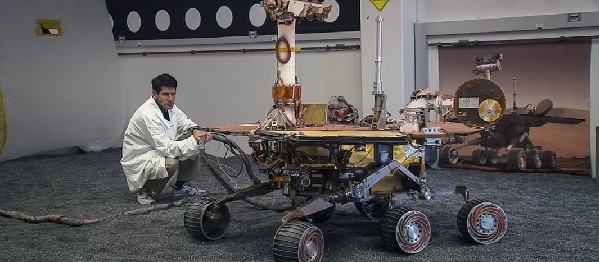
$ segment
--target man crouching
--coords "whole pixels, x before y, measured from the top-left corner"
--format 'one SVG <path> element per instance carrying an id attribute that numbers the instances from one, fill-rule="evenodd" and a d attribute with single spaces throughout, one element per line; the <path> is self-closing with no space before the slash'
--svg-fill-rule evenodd
<path id="1" fill-rule="evenodd" d="M 199 166 L 199 155 L 200 145 L 212 139 L 212 134 L 198 130 L 198 125 L 188 118 L 186 114 L 175 105 L 175 99 L 177 87 L 177 80 L 169 74 L 162 74 L 151 80 L 152 94 L 135 112 L 131 118 L 124 135 L 121 164 L 128 183 L 129 190 L 135 194 L 140 204 L 152 204 L 157 202 L 153 198 L 160 194 L 167 185 L 172 177 L 177 173 L 177 180 L 174 186 L 173 193 L 174 197 L 199 195 L 207 192 L 191 185 L 188 181 L 196 181 L 200 173 Z"/>

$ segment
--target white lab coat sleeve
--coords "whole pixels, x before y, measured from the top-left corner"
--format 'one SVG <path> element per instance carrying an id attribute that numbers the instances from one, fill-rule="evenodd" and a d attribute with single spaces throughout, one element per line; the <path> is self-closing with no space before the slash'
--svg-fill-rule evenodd
<path id="1" fill-rule="evenodd" d="M 189 119 L 185 113 L 181 110 L 177 108 L 175 112 L 173 113 L 177 114 L 176 118 L 178 122 L 177 125 L 177 132 L 180 136 L 181 135 L 193 127 L 198 126 L 193 120 Z"/>
<path id="2" fill-rule="evenodd" d="M 145 116 L 141 118 L 142 124 L 148 132 L 149 143 L 163 156 L 173 158 L 179 158 L 181 157 L 186 158 L 193 155 L 197 155 L 199 152 L 199 146 L 195 138 L 191 136 L 180 141 L 177 141 L 170 138 L 164 126 L 159 122 L 160 120 Z"/>

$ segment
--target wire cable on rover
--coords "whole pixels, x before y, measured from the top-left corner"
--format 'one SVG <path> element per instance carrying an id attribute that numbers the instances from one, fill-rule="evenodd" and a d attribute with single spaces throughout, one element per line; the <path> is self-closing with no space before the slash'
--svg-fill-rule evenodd
<path id="1" fill-rule="evenodd" d="M 227 151 L 232 153 L 234 157 L 238 158 L 241 162 L 242 166 L 237 174 L 233 175 L 230 174 L 222 168 L 222 164 L 218 163 L 220 167 L 214 167 L 214 161 L 210 160 L 205 148 L 201 150 L 200 155 L 207 168 L 218 182 L 230 193 L 240 193 L 240 190 L 236 189 L 226 179 L 239 177 L 244 168 L 249 178 L 254 185 L 257 185 L 263 182 L 252 170 L 252 163 L 247 154 L 244 153 L 240 146 L 223 134 L 213 133 L 213 140 L 221 143 L 226 147 Z M 294 207 L 290 205 L 271 205 L 258 202 L 259 201 L 252 200 L 247 197 L 241 196 L 240 199 L 256 207 L 268 210 L 271 210 L 280 212 L 290 210 Z M 220 174 L 219 169 L 225 174 Z M 225 175 L 228 177 L 223 177 Z"/>

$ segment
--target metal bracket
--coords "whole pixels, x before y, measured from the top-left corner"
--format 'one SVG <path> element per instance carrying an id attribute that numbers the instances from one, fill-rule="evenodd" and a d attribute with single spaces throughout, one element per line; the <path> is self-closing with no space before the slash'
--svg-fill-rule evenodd
<path id="1" fill-rule="evenodd" d="M 358 184 L 353 187 L 350 193 L 349 200 L 355 202 L 365 202 L 370 200 L 370 189 L 379 181 L 388 174 L 398 169 L 407 177 L 411 180 L 419 185 L 421 189 L 420 193 L 422 193 L 420 197 L 427 200 L 433 198 L 433 193 L 429 186 L 427 185 L 425 181 L 421 179 L 412 173 L 405 167 L 396 160 L 393 161 L 379 169 L 375 172 L 365 178 L 365 180 Z"/>

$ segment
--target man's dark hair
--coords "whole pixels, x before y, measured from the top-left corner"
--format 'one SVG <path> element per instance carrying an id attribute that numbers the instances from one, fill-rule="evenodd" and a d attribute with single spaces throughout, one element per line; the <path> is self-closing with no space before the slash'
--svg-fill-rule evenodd
<path id="1" fill-rule="evenodd" d="M 156 92 L 156 93 L 160 93 L 161 90 L 163 86 L 168 87 L 172 87 L 176 89 L 177 87 L 177 80 L 172 76 L 168 74 L 162 74 L 152 79 L 151 83 L 152 85 L 152 90 Z"/>

